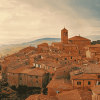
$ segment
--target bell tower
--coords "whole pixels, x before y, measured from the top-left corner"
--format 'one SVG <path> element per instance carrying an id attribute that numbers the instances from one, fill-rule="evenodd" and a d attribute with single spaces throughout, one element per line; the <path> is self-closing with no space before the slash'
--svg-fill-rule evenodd
<path id="1" fill-rule="evenodd" d="M 64 28 L 64 29 L 61 30 L 61 43 L 66 44 L 68 44 L 68 30 Z"/>

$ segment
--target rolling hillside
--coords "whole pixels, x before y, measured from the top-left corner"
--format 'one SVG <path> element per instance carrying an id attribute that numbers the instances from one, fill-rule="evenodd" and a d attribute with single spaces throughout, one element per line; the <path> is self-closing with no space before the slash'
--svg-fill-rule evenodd
<path id="1" fill-rule="evenodd" d="M 47 43 L 50 45 L 52 42 L 60 42 L 61 41 L 60 38 L 40 38 L 42 39 L 33 40 L 35 41 L 26 42 L 21 44 L 17 44 L 5 45 L 0 46 L 0 58 L 2 56 L 6 56 L 4 55 L 15 53 L 20 50 L 24 48 L 29 46 L 33 46 L 37 47 L 38 44 L 46 42 Z"/>

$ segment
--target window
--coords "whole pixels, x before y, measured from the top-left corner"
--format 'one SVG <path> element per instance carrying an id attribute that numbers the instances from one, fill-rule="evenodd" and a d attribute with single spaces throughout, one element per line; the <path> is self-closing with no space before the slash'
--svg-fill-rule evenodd
<path id="1" fill-rule="evenodd" d="M 64 59 L 67 60 L 67 58 Z"/>
<path id="2" fill-rule="evenodd" d="M 71 58 L 72 60 L 72 55 Z"/>
<path id="3" fill-rule="evenodd" d="M 67 33 L 66 31 L 66 35 L 67 37 Z"/>
<path id="4" fill-rule="evenodd" d="M 98 75 L 98 78 L 100 78 L 100 75 Z"/>
<path id="5" fill-rule="evenodd" d="M 57 91 L 57 95 L 59 92 L 60 91 Z"/>
<path id="6" fill-rule="evenodd" d="M 38 80 L 35 82 L 38 83 Z"/>
<path id="7" fill-rule="evenodd" d="M 29 81 L 32 82 L 32 79 Z"/>
<path id="8" fill-rule="evenodd" d="M 91 85 L 91 83 L 92 82 L 88 81 L 88 85 Z"/>
<path id="9" fill-rule="evenodd" d="M 54 51 L 57 52 L 57 50 Z"/>
<path id="10" fill-rule="evenodd" d="M 50 69 L 49 65 L 48 68 L 49 69 Z"/>
<path id="11" fill-rule="evenodd" d="M 45 70 L 45 65 L 44 68 Z"/>
<path id="12" fill-rule="evenodd" d="M 38 78 L 38 76 L 35 77 Z"/>
<path id="13" fill-rule="evenodd" d="M 100 82 L 98 82 L 98 85 L 100 85 Z"/>
<path id="14" fill-rule="evenodd" d="M 1 64 L 0 66 L 0 71 L 1 69 Z"/>
<path id="15" fill-rule="evenodd" d="M 20 81 L 22 81 L 22 77 L 20 77 Z"/>
<path id="16" fill-rule="evenodd" d="M 14 73 L 13 74 L 14 76 Z"/>
<path id="17" fill-rule="evenodd" d="M 77 82 L 77 85 L 81 85 L 81 82 Z"/>
<path id="18" fill-rule="evenodd" d="M 55 73 L 52 73 L 52 77 L 54 74 Z"/>
<path id="19" fill-rule="evenodd" d="M 32 76 L 29 77 L 32 78 Z"/>
<path id="20" fill-rule="evenodd" d="M 25 62 L 25 65 L 27 65 L 27 62 Z"/>
<path id="21" fill-rule="evenodd" d="M 49 79 L 52 80 L 52 78 Z"/>
<path id="22" fill-rule="evenodd" d="M 38 66 L 39 67 L 40 67 L 39 63 Z"/>
<path id="23" fill-rule="evenodd" d="M 53 68 L 53 72 L 55 69 L 56 68 Z"/>
<path id="24" fill-rule="evenodd" d="M 56 60 L 58 61 L 58 57 Z"/>

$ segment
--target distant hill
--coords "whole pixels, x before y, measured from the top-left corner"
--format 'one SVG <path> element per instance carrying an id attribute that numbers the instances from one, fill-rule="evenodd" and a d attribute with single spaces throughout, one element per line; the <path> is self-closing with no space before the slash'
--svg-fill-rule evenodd
<path id="1" fill-rule="evenodd" d="M 25 42 L 20 44 L 11 44 L 11 45 L 0 45 L 0 58 L 1 56 L 4 56 L 8 54 L 12 54 L 12 53 L 15 53 L 24 48 L 29 46 L 34 46 L 37 47 L 38 44 L 43 43 L 45 42 L 48 43 L 50 45 L 52 42 L 60 42 L 61 41 L 61 38 L 41 38 L 33 41 L 30 41 L 30 42 Z M 99 44 L 100 43 L 100 35 L 90 35 L 90 36 L 84 36 L 86 38 L 90 39 L 90 40 L 94 40 L 91 42 L 91 44 L 96 44 L 97 43 Z M 94 42 L 93 42 L 94 41 Z"/>
<path id="2" fill-rule="evenodd" d="M 62 40 L 59 38 L 42 38 L 40 39 L 39 39 L 32 41 L 19 44 L 18 44 L 4 45 L 0 46 L 0 58 L 2 56 L 6 56 L 4 55 L 15 53 L 24 48 L 29 46 L 33 46 L 37 47 L 38 44 L 43 43 L 44 43 L 44 42 L 49 44 L 49 45 L 53 42 L 59 42 Z"/>

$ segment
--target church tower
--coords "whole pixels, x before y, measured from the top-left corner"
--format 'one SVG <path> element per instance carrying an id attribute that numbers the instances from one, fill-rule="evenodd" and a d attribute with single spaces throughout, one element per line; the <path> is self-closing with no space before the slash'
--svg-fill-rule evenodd
<path id="1" fill-rule="evenodd" d="M 64 29 L 61 30 L 61 43 L 66 44 L 68 44 L 68 30 L 64 28 Z"/>

